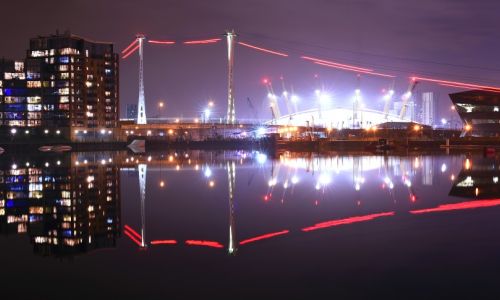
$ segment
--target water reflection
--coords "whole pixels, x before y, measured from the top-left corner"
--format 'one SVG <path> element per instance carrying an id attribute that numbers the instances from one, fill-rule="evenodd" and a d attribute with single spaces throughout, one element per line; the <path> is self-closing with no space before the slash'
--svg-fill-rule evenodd
<path id="1" fill-rule="evenodd" d="M 17 234 L 29 236 L 35 253 L 60 257 L 79 254 L 98 249 L 117 247 L 117 239 L 123 231 L 127 247 L 134 245 L 143 250 L 163 246 L 195 246 L 222 249 L 233 255 L 241 248 L 260 241 L 295 236 L 332 227 L 391 218 L 397 215 L 406 216 L 500 205 L 498 181 L 500 171 L 498 157 L 488 158 L 461 155 L 451 156 L 415 156 L 411 157 L 350 155 L 346 156 L 303 153 L 285 153 L 274 160 L 263 153 L 238 151 L 224 152 L 180 151 L 166 151 L 161 153 L 133 154 L 125 152 L 57 154 L 26 158 L 3 156 L 0 162 L 1 171 L 0 230 L 5 235 Z M 121 212 L 123 202 L 128 203 L 126 211 Z"/>
<path id="2" fill-rule="evenodd" d="M 116 240 L 120 233 L 120 223 L 119 170 L 116 165 L 104 163 L 95 156 L 86 157 L 81 160 L 86 162 L 79 165 L 73 164 L 77 155 L 64 154 L 55 156 L 25 157 L 4 157 L 1 162 L 0 180 L 1 184 L 0 217 L 0 232 L 5 235 L 19 234 L 28 235 L 30 240 L 34 247 L 34 252 L 41 255 L 62 256 L 69 256 L 99 249 L 112 247 L 116 246 Z"/>

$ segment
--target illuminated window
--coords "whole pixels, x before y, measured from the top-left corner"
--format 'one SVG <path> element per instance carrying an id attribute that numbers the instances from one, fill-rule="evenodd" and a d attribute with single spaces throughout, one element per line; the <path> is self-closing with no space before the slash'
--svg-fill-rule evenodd
<path id="1" fill-rule="evenodd" d="M 60 79 L 69 79 L 70 77 L 68 72 L 62 72 L 64 73 L 60 73 Z"/>
<path id="2" fill-rule="evenodd" d="M 27 87 L 30 88 L 40 88 L 41 86 L 41 82 L 39 81 L 27 81 Z"/>
<path id="3" fill-rule="evenodd" d="M 15 71 L 20 72 L 22 72 L 24 69 L 24 62 L 16 61 L 15 61 L 14 65 Z"/>
<path id="4" fill-rule="evenodd" d="M 48 55 L 48 52 L 47 51 L 35 50 L 31 52 L 31 57 L 43 57 Z"/>
<path id="5" fill-rule="evenodd" d="M 41 97 L 37 96 L 31 96 L 27 97 L 27 103 L 32 104 L 36 104 L 41 102 Z"/>
<path id="6" fill-rule="evenodd" d="M 40 104 L 28 104 L 27 106 L 27 110 L 30 111 L 41 111 L 42 109 L 42 105 Z"/>
<path id="7" fill-rule="evenodd" d="M 59 67 L 59 71 L 68 71 L 69 70 L 68 65 L 60 65 Z"/>
<path id="8" fill-rule="evenodd" d="M 61 95 L 69 95 L 70 91 L 70 89 L 68 88 L 62 88 L 58 89 L 58 94 Z"/>

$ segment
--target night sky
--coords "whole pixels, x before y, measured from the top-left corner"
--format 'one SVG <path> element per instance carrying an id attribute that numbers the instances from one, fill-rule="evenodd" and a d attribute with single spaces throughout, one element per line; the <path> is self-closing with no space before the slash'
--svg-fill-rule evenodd
<path id="1" fill-rule="evenodd" d="M 198 0 L 114 1 L 92 0 L 39 1 L 17 0 L 2 3 L 2 9 L 0 57 L 23 59 L 30 37 L 69 30 L 75 34 L 96 40 L 114 42 L 118 53 L 133 40 L 136 33 L 142 32 L 152 39 L 164 39 L 180 41 L 219 37 L 227 29 L 234 29 L 239 35 L 239 40 L 291 54 L 288 58 L 277 57 L 240 47 L 235 48 L 236 117 L 249 118 L 255 117 L 245 99 L 250 96 L 260 118 L 270 118 L 265 89 L 261 82 L 263 77 L 272 78 L 277 93 L 281 91 L 279 77 L 284 75 L 287 85 L 291 85 L 302 98 L 299 108 L 314 108 L 313 89 L 323 86 L 334 94 L 334 104 L 340 106 L 349 103 L 357 83 L 356 74 L 313 65 L 300 59 L 300 55 L 308 55 L 371 68 L 381 72 L 397 75 L 396 92 L 399 96 L 405 91 L 409 76 L 416 75 L 500 86 L 500 17 L 500 0 L 420 0 L 416 1 L 396 0 L 275 0 L 271 1 L 257 0 L 244 1 L 232 0 L 202 1 Z M 167 105 L 162 115 L 172 117 L 198 115 L 210 98 L 214 100 L 217 115 L 223 116 L 226 111 L 226 57 L 225 42 L 213 45 L 193 46 L 159 46 L 147 45 L 145 51 L 145 82 L 148 116 L 156 116 L 158 99 L 163 99 Z M 122 116 L 125 111 L 125 104 L 137 102 L 137 55 L 121 62 L 121 88 Z M 362 75 L 360 85 L 367 107 L 382 109 L 381 90 L 390 86 L 392 79 Z M 450 103 L 446 93 L 458 90 L 447 89 L 424 83 L 417 86 L 416 92 L 433 91 L 438 93 L 441 112 L 437 117 L 448 117 Z M 319 74 L 319 80 L 314 78 L 314 74 Z"/>

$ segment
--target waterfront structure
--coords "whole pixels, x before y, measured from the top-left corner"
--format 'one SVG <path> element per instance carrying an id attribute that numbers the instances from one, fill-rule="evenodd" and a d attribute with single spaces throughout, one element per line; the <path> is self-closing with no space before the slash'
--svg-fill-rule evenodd
<path id="1" fill-rule="evenodd" d="M 500 92 L 494 92 L 478 90 L 472 90 L 468 91 L 455 93 L 449 95 L 454 105 L 455 109 L 464 123 L 465 124 L 464 128 L 463 135 L 484 136 L 500 136 Z"/>
<path id="2" fill-rule="evenodd" d="M 434 124 L 435 117 L 434 106 L 434 93 L 432 92 L 425 92 L 423 93 L 422 94 L 422 121 L 421 123 L 426 125 L 433 126 Z"/>
<path id="3" fill-rule="evenodd" d="M 9 135 L 22 130 L 24 134 L 30 137 L 63 137 L 75 140 L 87 140 L 91 137 L 102 139 L 110 139 L 119 121 L 118 55 L 114 53 L 113 44 L 93 41 L 68 33 L 36 37 L 31 39 L 24 61 L 2 61 L 1 73 L 2 99 L 1 113 L 2 117 L 2 134 Z"/>

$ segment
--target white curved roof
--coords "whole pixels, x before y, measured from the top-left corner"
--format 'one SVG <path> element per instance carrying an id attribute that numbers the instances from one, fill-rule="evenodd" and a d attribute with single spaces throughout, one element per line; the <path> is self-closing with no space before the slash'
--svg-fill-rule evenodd
<path id="1" fill-rule="evenodd" d="M 283 116 L 274 121 L 268 121 L 269 124 L 300 126 L 313 126 L 337 128 L 366 128 L 387 122 L 410 122 L 410 120 L 402 119 L 395 115 L 389 114 L 385 115 L 384 112 L 367 109 L 359 109 L 355 117 L 352 109 L 341 108 L 337 108 L 325 110 L 320 110 L 317 108 Z"/>

